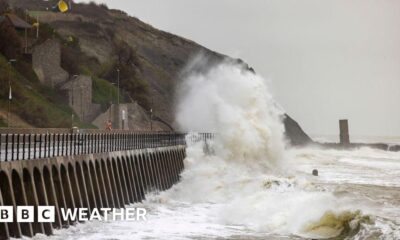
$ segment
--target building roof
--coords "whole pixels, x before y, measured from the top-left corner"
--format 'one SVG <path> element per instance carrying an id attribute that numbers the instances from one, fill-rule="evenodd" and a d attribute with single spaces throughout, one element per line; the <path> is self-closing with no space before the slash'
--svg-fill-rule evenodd
<path id="1" fill-rule="evenodd" d="M 12 14 L 5 14 L 5 17 L 7 17 L 15 28 L 26 29 L 32 28 L 32 26 L 28 23 L 17 16 L 18 15 Z"/>
<path id="2" fill-rule="evenodd" d="M 82 75 L 78 75 L 77 77 L 73 77 L 68 81 L 63 84 L 60 88 L 60 89 L 65 90 L 69 90 L 75 88 L 83 88 L 81 87 L 85 85 L 85 83 L 90 82 L 91 84 L 92 80 L 90 76 Z"/>

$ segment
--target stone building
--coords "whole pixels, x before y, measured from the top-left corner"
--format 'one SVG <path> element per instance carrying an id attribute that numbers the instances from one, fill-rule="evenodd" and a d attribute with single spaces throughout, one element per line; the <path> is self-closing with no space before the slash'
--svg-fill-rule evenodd
<path id="1" fill-rule="evenodd" d="M 24 30 L 31 29 L 32 27 L 30 24 L 20 18 L 16 15 L 14 14 L 10 14 L 11 13 L 7 14 L 3 15 L 5 16 L 0 16 L 0 23 L 3 21 L 8 21 L 8 23 L 12 25 L 16 30 Z"/>
<path id="2" fill-rule="evenodd" d="M 41 83 L 49 86 L 55 88 L 66 82 L 69 78 L 69 74 L 61 66 L 61 49 L 60 44 L 57 40 L 51 39 L 47 39 L 44 43 L 40 45 L 35 47 L 32 54 L 32 63 L 33 69 L 38 77 Z"/>
<path id="3" fill-rule="evenodd" d="M 18 54 L 25 52 L 23 49 L 28 47 L 28 43 L 27 38 L 23 38 L 25 32 L 29 31 L 32 27 L 32 26 L 14 14 L 7 14 L 0 16 L 0 51 L 6 58 L 11 59 L 17 58 Z"/>
<path id="4" fill-rule="evenodd" d="M 80 76 L 72 76 L 71 80 L 62 85 L 60 89 L 65 92 L 65 94 L 68 98 L 68 102 L 71 107 L 82 121 L 89 122 L 93 120 L 101 111 L 101 106 L 98 104 L 92 104 L 92 80 L 90 76 L 78 75 Z"/>

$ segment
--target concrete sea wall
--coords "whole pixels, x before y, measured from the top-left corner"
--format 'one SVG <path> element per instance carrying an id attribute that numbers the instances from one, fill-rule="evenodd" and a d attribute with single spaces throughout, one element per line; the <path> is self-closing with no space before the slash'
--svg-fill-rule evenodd
<path id="1" fill-rule="evenodd" d="M 15 220 L 9 223 L 0 223 L 0 239 L 19 238 L 23 236 L 31 237 L 39 233 L 49 235 L 53 234 L 54 229 L 64 228 L 77 223 L 75 222 L 64 222 L 60 214 L 60 208 L 87 208 L 91 211 L 96 208 L 122 208 L 128 204 L 142 201 L 149 192 L 166 190 L 179 180 L 180 174 L 183 169 L 183 161 L 185 157 L 185 145 L 179 145 L 154 148 L 149 148 L 82 155 L 53 157 L 34 160 L 26 160 L 7 162 L 0 162 L 0 206 L 12 206 L 16 217 L 16 206 L 34 206 L 36 210 L 38 206 L 55 206 L 55 223 L 41 223 L 36 220 L 32 223 L 19 223 Z"/>

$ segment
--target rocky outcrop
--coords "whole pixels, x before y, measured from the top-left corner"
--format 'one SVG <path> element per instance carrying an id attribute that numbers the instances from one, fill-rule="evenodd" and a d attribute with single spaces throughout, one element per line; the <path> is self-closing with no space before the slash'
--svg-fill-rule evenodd
<path id="1" fill-rule="evenodd" d="M 285 135 L 289 143 L 294 146 L 302 146 L 307 145 L 313 143 L 312 139 L 305 133 L 298 123 L 289 116 L 286 113 L 283 120 L 285 128 Z"/>

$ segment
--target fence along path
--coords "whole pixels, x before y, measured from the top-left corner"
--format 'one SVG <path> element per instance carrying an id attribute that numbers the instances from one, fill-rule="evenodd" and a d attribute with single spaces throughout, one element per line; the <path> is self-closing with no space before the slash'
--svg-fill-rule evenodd
<path id="1" fill-rule="evenodd" d="M 185 144 L 185 133 L 155 132 L 148 133 L 126 132 L 104 132 L 102 133 L 51 133 L 23 134 L 15 133 L 0 134 L 0 161 L 6 161 L 25 160 L 46 158 L 62 156 L 68 156 L 99 153 L 128 150 L 163 147 L 181 145 Z"/>

